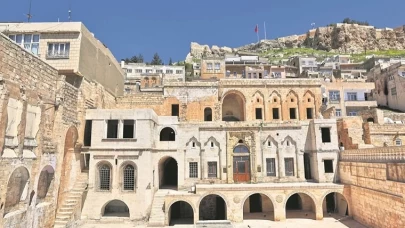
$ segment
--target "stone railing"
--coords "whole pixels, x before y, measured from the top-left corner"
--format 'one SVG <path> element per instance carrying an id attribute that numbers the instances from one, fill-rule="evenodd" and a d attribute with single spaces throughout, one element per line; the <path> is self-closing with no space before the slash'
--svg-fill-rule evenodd
<path id="1" fill-rule="evenodd" d="M 351 150 L 342 151 L 340 154 L 340 161 L 359 162 L 370 162 L 374 163 L 397 162 L 405 162 L 405 146 L 397 146 L 393 147 L 383 147 L 363 149 Z"/>

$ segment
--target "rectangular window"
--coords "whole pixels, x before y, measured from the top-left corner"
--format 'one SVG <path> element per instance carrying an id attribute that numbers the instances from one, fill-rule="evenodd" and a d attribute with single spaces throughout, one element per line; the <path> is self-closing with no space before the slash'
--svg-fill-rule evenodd
<path id="1" fill-rule="evenodd" d="M 217 178 L 217 162 L 208 162 L 208 177 L 211 178 Z"/>
<path id="2" fill-rule="evenodd" d="M 348 112 L 348 116 L 357 116 L 357 112 L 353 111 L 352 112 Z"/>
<path id="3" fill-rule="evenodd" d="M 330 101 L 340 101 L 340 91 L 329 91 L 329 97 Z"/>
<path id="4" fill-rule="evenodd" d="M 184 72 L 181 70 L 176 70 L 176 74 L 182 74 Z"/>
<path id="5" fill-rule="evenodd" d="M 179 105 L 177 104 L 172 104 L 172 113 L 171 111 L 172 116 L 179 116 Z"/>
<path id="6" fill-rule="evenodd" d="M 291 108 L 289 109 L 290 111 L 289 115 L 290 113 L 290 119 L 296 119 L 296 108 Z"/>
<path id="7" fill-rule="evenodd" d="M 350 101 L 357 101 L 357 93 L 353 92 L 348 92 L 347 95 L 347 100 Z"/>
<path id="8" fill-rule="evenodd" d="M 48 43 L 48 47 L 47 58 L 60 59 L 64 59 L 69 58 L 70 48 L 70 43 Z M 128 74 L 129 73 L 132 73 L 132 69 L 127 69 Z"/>
<path id="9" fill-rule="evenodd" d="M 123 138 L 134 138 L 134 134 L 135 122 L 134 120 L 124 120 L 123 123 Z"/>
<path id="10" fill-rule="evenodd" d="M 220 63 L 215 63 L 215 70 L 220 70 Z"/>
<path id="11" fill-rule="evenodd" d="M 395 140 L 395 145 L 398 146 L 402 146 L 402 140 L 398 138 Z"/>
<path id="12" fill-rule="evenodd" d="M 248 73 L 248 78 L 251 78 L 251 73 Z"/>
<path id="13" fill-rule="evenodd" d="M 253 73 L 253 78 L 257 78 L 257 73 Z"/>
<path id="14" fill-rule="evenodd" d="M 274 108 L 272 109 L 273 119 L 280 119 L 279 112 L 279 108 Z"/>
<path id="15" fill-rule="evenodd" d="M 325 128 L 321 128 L 322 140 L 323 143 L 330 143 L 331 141 L 330 128 L 329 128 L 323 127 Z"/>
<path id="16" fill-rule="evenodd" d="M 85 124 L 84 137 L 84 142 L 83 140 L 84 146 L 91 146 L 91 142 L 92 126 L 92 120 L 86 120 Z"/>
<path id="17" fill-rule="evenodd" d="M 341 109 L 336 109 L 335 112 L 335 116 L 339 117 L 343 114 L 341 114 Z"/>
<path id="18" fill-rule="evenodd" d="M 196 162 L 190 162 L 189 165 L 189 178 L 198 178 L 198 163 Z"/>
<path id="19" fill-rule="evenodd" d="M 268 140 L 267 143 L 267 145 L 269 148 L 272 147 L 272 144 L 270 140 Z"/>
<path id="20" fill-rule="evenodd" d="M 333 173 L 333 160 L 324 160 L 324 169 L 325 173 Z"/>
<path id="21" fill-rule="evenodd" d="M 142 73 L 143 72 L 142 69 L 135 69 L 135 73 Z"/>
<path id="22" fill-rule="evenodd" d="M 166 70 L 166 74 L 173 74 L 173 70 Z"/>
<path id="23" fill-rule="evenodd" d="M 132 69 L 126 69 L 127 74 L 128 73 L 132 73 Z M 48 54 L 48 56 L 49 56 L 49 55 Z"/>
<path id="24" fill-rule="evenodd" d="M 196 147 L 196 143 L 194 142 L 192 142 L 192 148 L 195 148 Z"/>
<path id="25" fill-rule="evenodd" d="M 207 63 L 207 70 L 212 70 L 213 68 L 213 67 L 212 63 Z"/>
<path id="26" fill-rule="evenodd" d="M 392 88 L 391 89 L 391 95 L 397 95 L 396 87 Z"/>
<path id="27" fill-rule="evenodd" d="M 40 35 L 38 34 L 18 34 L 14 35 L 9 35 L 9 38 L 26 49 L 27 50 L 31 52 L 35 55 L 38 55 L 39 51 L 39 45 Z"/>
<path id="28" fill-rule="evenodd" d="M 256 108 L 256 114 L 255 112 L 256 116 L 256 119 L 262 119 L 262 108 Z"/>
<path id="29" fill-rule="evenodd" d="M 284 159 L 285 165 L 285 175 L 288 176 L 294 176 L 294 159 L 292 158 L 286 158 Z"/>
<path id="30" fill-rule="evenodd" d="M 152 73 L 154 71 L 151 69 L 146 69 L 146 73 Z"/>
<path id="31" fill-rule="evenodd" d="M 157 69 L 156 72 L 156 73 L 160 73 L 158 74 L 163 73 L 163 70 L 159 69 L 161 70 Z"/>
<path id="32" fill-rule="evenodd" d="M 313 108 L 308 108 L 306 109 L 307 119 L 313 119 Z"/>
<path id="33" fill-rule="evenodd" d="M 266 161 L 267 172 L 267 176 L 276 176 L 275 162 L 275 158 L 267 158 Z"/>
<path id="34" fill-rule="evenodd" d="M 116 120 L 108 120 L 107 123 L 107 138 L 118 138 L 118 122 L 120 121 Z"/>

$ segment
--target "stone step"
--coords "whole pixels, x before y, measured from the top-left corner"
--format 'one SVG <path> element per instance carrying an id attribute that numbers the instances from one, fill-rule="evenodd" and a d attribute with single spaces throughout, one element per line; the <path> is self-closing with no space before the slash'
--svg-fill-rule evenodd
<path id="1" fill-rule="evenodd" d="M 57 220 L 68 221 L 70 218 L 70 216 L 64 215 L 57 215 L 56 218 Z"/>
<path id="2" fill-rule="evenodd" d="M 55 221 L 55 225 L 59 225 L 66 226 L 67 222 L 68 221 L 56 220 Z"/>
<path id="3" fill-rule="evenodd" d="M 59 211 L 62 212 L 67 212 L 72 213 L 74 211 L 74 207 L 67 207 L 64 205 L 63 204 Z"/>
<path id="4" fill-rule="evenodd" d="M 57 217 L 58 215 L 63 216 L 70 216 L 72 213 L 68 211 L 69 212 L 64 212 L 60 211 L 57 213 Z"/>

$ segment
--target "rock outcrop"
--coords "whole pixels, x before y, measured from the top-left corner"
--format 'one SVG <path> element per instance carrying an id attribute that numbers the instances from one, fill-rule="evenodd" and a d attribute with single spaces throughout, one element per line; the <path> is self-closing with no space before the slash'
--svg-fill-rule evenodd
<path id="1" fill-rule="evenodd" d="M 200 60 L 203 56 L 210 57 L 222 56 L 228 53 L 233 53 L 240 51 L 259 53 L 270 49 L 289 48 L 295 48 L 304 47 L 319 50 L 333 51 L 350 54 L 363 52 L 365 49 L 370 50 L 388 50 L 397 49 L 395 50 L 405 49 L 405 25 L 394 29 L 388 28 L 378 29 L 372 26 L 366 26 L 354 24 L 344 24 L 340 23 L 333 26 L 324 27 L 320 27 L 316 29 L 309 30 L 306 34 L 289 36 L 271 40 L 263 40 L 258 43 L 253 43 L 237 48 L 222 47 L 214 46 L 211 48 L 207 45 L 203 45 L 193 42 L 191 44 L 191 48 L 188 59 L 196 58 Z"/>

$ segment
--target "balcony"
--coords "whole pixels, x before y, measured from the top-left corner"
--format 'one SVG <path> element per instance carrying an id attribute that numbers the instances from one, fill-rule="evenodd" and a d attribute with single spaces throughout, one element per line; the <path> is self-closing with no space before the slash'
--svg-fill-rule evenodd
<path id="1" fill-rule="evenodd" d="M 360 100 L 345 100 L 345 106 L 348 107 L 377 107 L 377 101 Z"/>
<path id="2" fill-rule="evenodd" d="M 47 59 L 69 59 L 69 51 L 65 51 L 61 52 L 48 52 L 46 56 Z"/>

